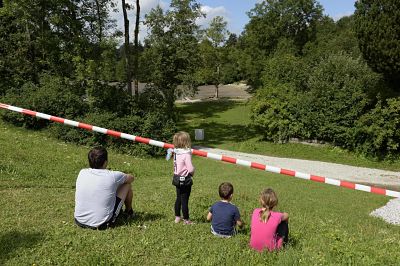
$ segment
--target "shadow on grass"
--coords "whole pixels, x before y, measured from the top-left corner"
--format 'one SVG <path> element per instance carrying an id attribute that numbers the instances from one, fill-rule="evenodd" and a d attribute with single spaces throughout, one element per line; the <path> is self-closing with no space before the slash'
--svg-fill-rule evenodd
<path id="1" fill-rule="evenodd" d="M 38 233 L 16 232 L 5 232 L 0 235 L 0 265 L 2 265 L 14 255 L 21 253 L 21 249 L 29 249 L 31 248 L 43 239 L 42 234 Z"/>
<path id="2" fill-rule="evenodd" d="M 236 106 L 237 104 L 236 102 L 230 101 L 218 101 L 212 102 L 207 101 L 203 102 L 183 104 L 178 108 L 178 112 L 185 116 L 186 115 L 191 114 L 195 114 L 196 117 L 205 119 L 211 117 L 220 117 L 215 115 L 218 113 L 223 112 L 232 108 Z"/>
<path id="3" fill-rule="evenodd" d="M 125 215 L 123 214 L 119 216 L 116 223 L 116 227 L 124 225 L 131 225 L 137 223 L 148 222 L 165 219 L 167 217 L 163 214 L 157 213 L 151 213 L 145 212 L 135 211 L 134 216 L 133 218 L 129 218 Z"/>

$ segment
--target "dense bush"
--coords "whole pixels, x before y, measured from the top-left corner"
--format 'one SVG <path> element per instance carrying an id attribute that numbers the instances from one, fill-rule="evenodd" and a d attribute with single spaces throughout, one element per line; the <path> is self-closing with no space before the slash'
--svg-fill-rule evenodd
<path id="1" fill-rule="evenodd" d="M 357 150 L 366 155 L 381 158 L 387 157 L 392 158 L 397 157 L 400 151 L 400 98 L 393 98 L 387 100 L 383 105 L 381 100 L 376 104 L 375 108 L 361 117 L 357 123 L 356 132 L 356 140 Z"/>
<path id="2" fill-rule="evenodd" d="M 352 149 L 356 146 L 355 141 L 355 124 L 360 117 L 373 107 L 374 102 L 372 97 L 373 93 L 379 85 L 381 80 L 380 76 L 372 72 L 365 63 L 358 59 L 354 59 L 348 55 L 336 54 L 327 57 L 309 71 L 305 71 L 301 61 L 293 57 L 274 58 L 268 61 L 263 75 L 264 88 L 258 92 L 253 100 L 252 111 L 253 122 L 261 131 L 266 139 L 281 142 L 287 141 L 291 137 L 297 137 L 303 139 L 316 139 L 331 142 L 337 145 Z"/>
<path id="3" fill-rule="evenodd" d="M 173 121 L 169 120 L 166 116 L 161 113 L 148 113 L 143 116 L 133 115 L 120 116 L 116 113 L 104 112 L 98 112 L 94 113 L 89 113 L 84 117 L 79 118 L 76 120 L 86 123 L 121 132 L 138 136 L 146 137 L 162 141 L 170 141 L 176 129 Z M 164 153 L 163 149 L 149 145 L 141 144 L 124 139 L 117 138 L 99 133 L 84 130 L 65 126 L 66 125 L 53 124 L 52 131 L 56 137 L 65 141 L 91 146 L 96 145 L 104 145 L 109 147 L 113 147 L 130 154 L 143 156 L 146 155 L 156 155 Z"/>
<path id="4" fill-rule="evenodd" d="M 262 77 L 261 79 L 264 86 L 275 86 L 279 84 L 292 84 L 296 90 L 300 91 L 304 91 L 306 89 L 306 85 L 308 74 L 308 67 L 301 58 L 295 56 L 290 54 L 277 54 L 277 55 L 269 59 L 265 63 L 264 70 L 262 73 Z"/>
<path id="5" fill-rule="evenodd" d="M 40 79 L 40 83 L 37 85 L 30 82 L 24 84 L 21 89 L 15 89 L 7 91 L 6 95 L 2 98 L 2 102 L 24 108 L 34 110 L 40 112 L 62 117 L 72 118 L 83 115 L 88 108 L 87 104 L 83 101 L 80 91 L 76 89 L 68 79 L 47 75 L 43 75 Z M 16 125 L 38 129 L 47 126 L 48 121 L 27 116 L 22 116 L 21 114 L 9 112 L 2 113 L 3 119 Z"/>
<path id="6" fill-rule="evenodd" d="M 297 103 L 298 95 L 290 84 L 281 84 L 283 85 L 267 86 L 259 90 L 251 102 L 252 117 L 252 122 L 262 133 L 265 139 L 277 142 L 286 142 L 289 138 L 294 136 L 296 131 L 298 131 L 298 121 L 296 109 L 297 108 L 296 103 Z"/>
<path id="7" fill-rule="evenodd" d="M 309 76 L 307 84 L 307 91 L 304 95 L 299 105 L 299 115 L 301 120 L 303 136 L 300 137 L 312 138 L 332 142 L 337 145 L 351 148 L 354 144 L 353 138 L 355 123 L 361 115 L 362 115 L 369 109 L 372 102 L 369 93 L 379 86 L 380 76 L 372 72 L 365 63 L 358 59 L 354 59 L 347 55 L 336 54 L 338 55 L 332 55 L 321 61 L 313 70 Z"/>

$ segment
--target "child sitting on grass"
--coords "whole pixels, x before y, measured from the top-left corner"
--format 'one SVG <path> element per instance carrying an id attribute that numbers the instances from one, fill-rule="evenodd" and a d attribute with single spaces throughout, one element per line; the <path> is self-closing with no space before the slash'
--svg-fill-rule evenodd
<path id="1" fill-rule="evenodd" d="M 207 216 L 207 220 L 211 222 L 211 232 L 216 236 L 228 238 L 235 234 L 236 234 L 236 225 L 242 228 L 244 224 L 240 217 L 240 213 L 237 207 L 233 204 L 231 202 L 233 195 L 233 184 L 226 182 L 219 185 L 219 195 L 221 198 L 221 200 L 212 205 Z"/>
<path id="2" fill-rule="evenodd" d="M 253 212 L 251 222 L 251 230 L 250 247 L 258 251 L 262 251 L 266 249 L 272 251 L 280 248 L 287 243 L 289 230 L 288 227 L 288 219 L 289 217 L 287 213 L 274 212 L 273 209 L 278 203 L 278 199 L 275 192 L 270 188 L 262 190 L 259 200 L 262 208 L 256 208 Z"/>

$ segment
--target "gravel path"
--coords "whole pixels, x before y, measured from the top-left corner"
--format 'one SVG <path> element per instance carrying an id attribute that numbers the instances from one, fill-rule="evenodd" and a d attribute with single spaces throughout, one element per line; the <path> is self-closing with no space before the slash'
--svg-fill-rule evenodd
<path id="1" fill-rule="evenodd" d="M 400 189 L 400 172 L 389 171 L 377 169 L 373 169 L 362 167 L 358 167 L 324 162 L 305 160 L 275 157 L 253 154 L 216 149 L 205 147 L 193 147 L 196 149 L 200 149 L 205 151 L 228 156 L 244 160 L 287 169 L 301 172 L 335 179 L 348 181 L 360 184 L 364 184 L 386 188 L 399 191 Z M 372 216 L 379 217 L 392 224 L 400 224 L 400 198 L 389 200 L 387 205 L 376 210 L 371 213 Z"/>

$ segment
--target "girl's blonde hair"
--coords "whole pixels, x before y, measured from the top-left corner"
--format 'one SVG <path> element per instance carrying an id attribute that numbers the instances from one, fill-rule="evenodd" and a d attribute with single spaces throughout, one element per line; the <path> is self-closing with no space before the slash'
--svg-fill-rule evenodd
<path id="1" fill-rule="evenodd" d="M 191 148 L 191 141 L 190 136 L 187 132 L 181 131 L 175 134 L 173 138 L 173 143 L 175 148 L 184 148 L 186 149 Z"/>
<path id="2" fill-rule="evenodd" d="M 260 211 L 260 221 L 265 223 L 266 222 L 267 222 L 269 218 L 270 212 L 278 203 L 278 199 L 276 194 L 271 188 L 267 188 L 263 190 L 260 195 L 260 202 L 263 208 L 265 208 L 265 209 Z"/>

